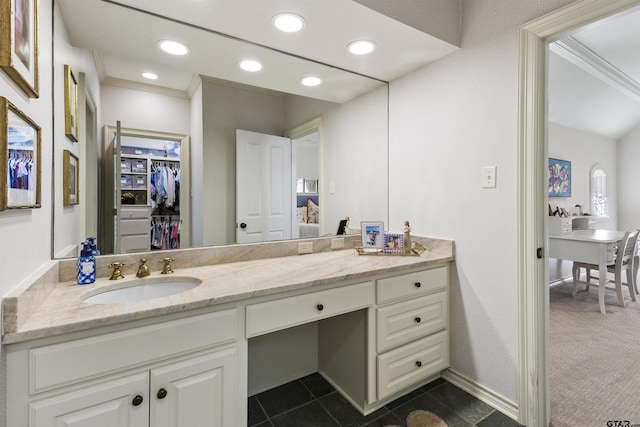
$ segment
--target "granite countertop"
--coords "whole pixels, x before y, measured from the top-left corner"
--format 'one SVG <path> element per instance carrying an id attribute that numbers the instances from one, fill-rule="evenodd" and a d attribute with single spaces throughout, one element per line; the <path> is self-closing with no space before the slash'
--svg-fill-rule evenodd
<path id="1" fill-rule="evenodd" d="M 10 304 L 4 303 L 4 327 L 2 343 L 6 344 L 122 323 L 130 321 L 226 303 L 245 301 L 252 298 L 308 288 L 319 288 L 334 283 L 361 278 L 374 274 L 397 273 L 407 270 L 453 260 L 453 241 L 435 240 L 426 241 L 426 251 L 419 256 L 360 256 L 352 249 L 218 264 L 174 269 L 174 274 L 167 276 L 154 272 L 147 278 L 141 280 L 130 274 L 124 279 L 116 281 L 100 278 L 93 284 L 80 286 L 73 281 L 56 283 L 38 305 L 29 310 L 20 323 L 10 317 L 18 315 L 21 294 L 16 295 Z M 124 287 L 127 283 L 160 277 L 194 277 L 202 280 L 202 285 L 175 295 L 143 301 L 112 304 L 89 304 L 81 301 L 89 296 L 111 288 Z"/>

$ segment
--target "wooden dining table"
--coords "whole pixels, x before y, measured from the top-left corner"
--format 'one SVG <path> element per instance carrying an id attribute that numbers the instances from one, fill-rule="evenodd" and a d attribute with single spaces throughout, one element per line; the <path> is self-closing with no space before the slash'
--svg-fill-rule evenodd
<path id="1" fill-rule="evenodd" d="M 549 257 L 559 259 L 595 264 L 599 266 L 599 280 L 598 295 L 600 310 L 602 314 L 606 314 L 604 298 L 605 292 L 605 286 L 607 275 L 607 265 L 614 264 L 617 247 L 626 233 L 624 231 L 608 230 L 577 230 L 566 233 L 558 234 L 549 234 Z"/>

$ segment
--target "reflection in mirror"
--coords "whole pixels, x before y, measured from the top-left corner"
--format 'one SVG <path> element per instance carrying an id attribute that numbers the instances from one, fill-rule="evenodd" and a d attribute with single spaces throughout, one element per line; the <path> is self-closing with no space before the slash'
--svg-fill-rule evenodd
<path id="1" fill-rule="evenodd" d="M 189 166 L 181 165 L 179 173 L 192 179 L 188 194 L 191 210 L 186 219 L 181 211 L 182 231 L 191 237 L 181 242 L 180 247 L 234 244 L 238 242 L 238 229 L 244 221 L 237 210 L 236 131 L 241 130 L 290 138 L 291 167 L 280 174 L 288 179 L 288 194 L 280 199 L 289 199 L 287 213 L 288 238 L 335 234 L 339 221 L 348 216 L 354 229 L 363 220 L 388 220 L 387 137 L 388 92 L 386 83 L 290 56 L 248 43 L 111 3 L 97 0 L 56 0 L 54 23 L 54 82 L 62 82 L 60 68 L 67 63 L 79 77 L 80 142 L 74 143 L 56 133 L 54 155 L 57 172 L 62 165 L 61 152 L 66 149 L 79 157 L 81 165 L 100 165 L 81 172 L 80 181 L 95 183 L 86 191 L 98 193 L 87 198 L 101 201 L 99 210 L 87 203 L 75 207 L 54 203 L 54 257 L 76 256 L 77 246 L 90 235 L 97 235 L 105 254 L 110 252 L 108 224 L 113 221 L 113 208 L 123 201 L 114 199 L 113 183 L 120 180 L 111 136 L 108 132 L 119 120 L 125 129 L 187 136 L 190 145 Z M 236 58 L 247 53 L 264 59 L 275 75 L 250 76 L 236 69 Z M 170 35 L 188 43 L 191 51 L 187 58 L 168 57 L 157 52 L 157 41 Z M 297 178 L 309 180 L 301 195 L 317 204 L 317 224 L 299 215 Z M 326 78 L 322 89 L 301 88 L 296 72 L 313 70 Z M 309 157 L 299 158 L 294 154 L 308 151 L 298 139 L 313 136 L 317 158 L 314 164 L 309 164 Z M 142 82 L 141 72 L 150 70 L 162 76 L 153 86 Z M 262 196 L 253 193 L 252 203 L 266 214 L 271 214 Z M 62 90 L 55 90 L 54 112 L 63 96 Z M 65 129 L 58 125 L 60 117 L 55 115 L 56 129 Z M 167 82 L 166 75 L 179 77 Z M 92 142 L 89 134 L 100 135 Z M 253 182 L 263 179 L 254 175 Z"/>

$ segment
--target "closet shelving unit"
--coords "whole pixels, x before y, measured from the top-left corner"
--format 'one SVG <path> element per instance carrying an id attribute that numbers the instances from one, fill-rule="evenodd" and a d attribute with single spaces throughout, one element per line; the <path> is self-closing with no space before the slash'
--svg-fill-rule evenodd
<path id="1" fill-rule="evenodd" d="M 180 223 L 180 212 L 173 209 L 168 209 L 162 204 L 157 204 L 152 201 L 153 195 L 151 191 L 151 173 L 158 167 L 168 166 L 173 169 L 180 168 L 180 159 L 175 157 L 165 157 L 152 154 L 131 154 L 133 148 L 123 146 L 120 155 L 120 179 L 117 191 L 120 197 L 119 228 L 118 236 L 120 244 L 120 252 L 125 253 L 147 251 L 154 249 L 170 249 L 179 248 L 179 244 L 168 245 L 162 243 L 154 245 L 153 233 L 155 224 L 159 222 L 167 222 L 171 224 Z"/>

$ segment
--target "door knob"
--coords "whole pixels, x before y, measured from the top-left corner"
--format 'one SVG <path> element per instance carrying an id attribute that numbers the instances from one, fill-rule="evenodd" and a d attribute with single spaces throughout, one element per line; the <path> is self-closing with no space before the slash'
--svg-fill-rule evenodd
<path id="1" fill-rule="evenodd" d="M 245 229 L 247 226 L 247 224 L 243 222 L 240 224 L 240 228 Z"/>

